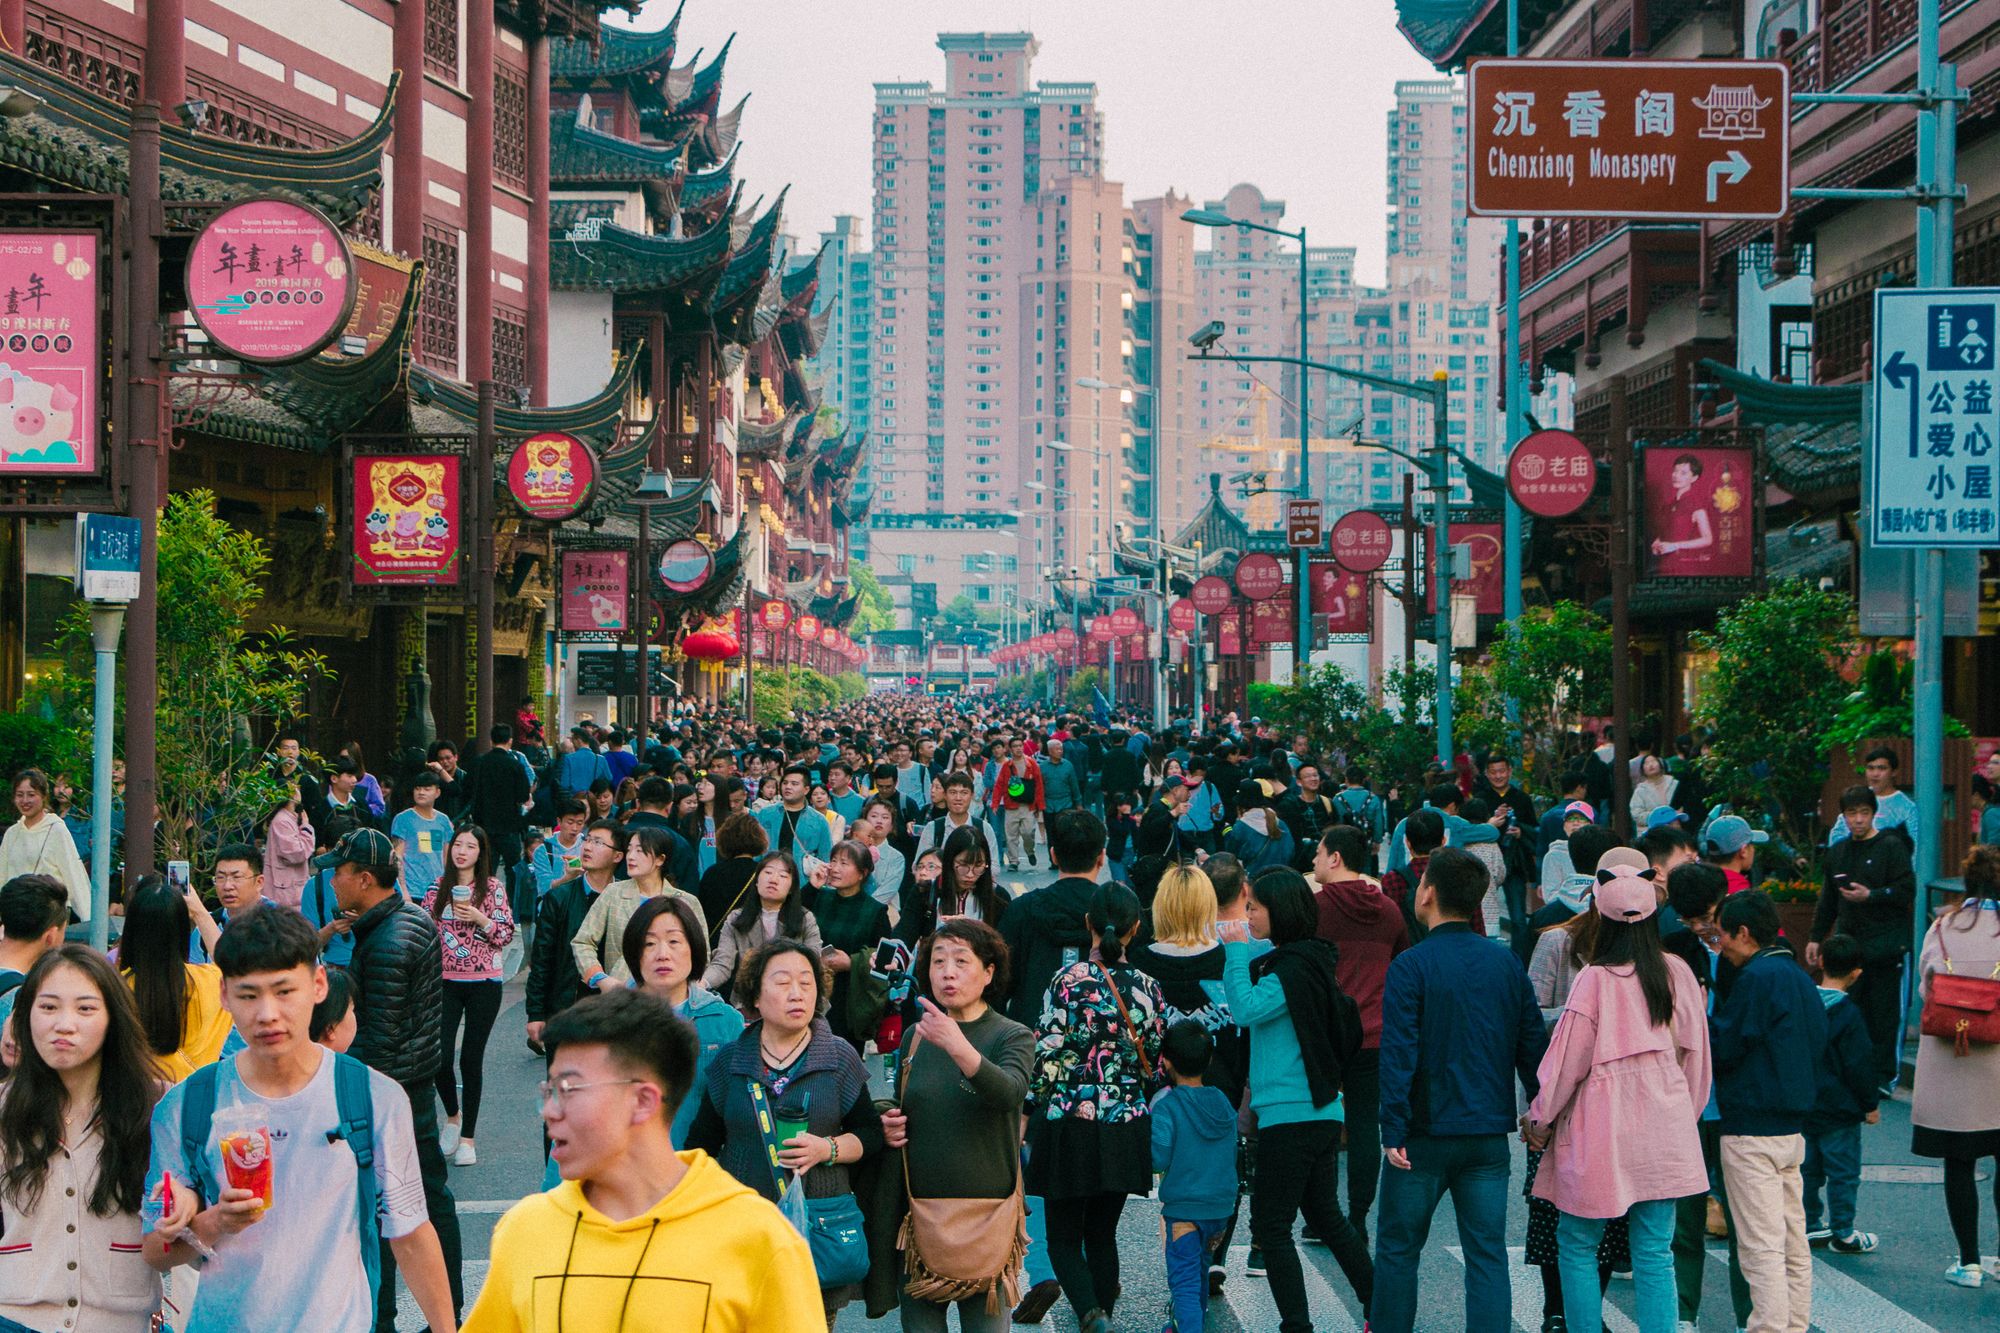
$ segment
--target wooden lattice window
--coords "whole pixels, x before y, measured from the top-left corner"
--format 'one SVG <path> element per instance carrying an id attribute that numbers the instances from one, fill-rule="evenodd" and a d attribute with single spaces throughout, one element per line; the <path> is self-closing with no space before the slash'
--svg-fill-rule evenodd
<path id="1" fill-rule="evenodd" d="M 206 133 L 254 144 L 286 148 L 324 149 L 343 141 L 341 137 L 324 127 L 294 115 L 266 101 L 241 94 L 205 76 L 190 75 L 189 91 L 210 103 L 207 119 L 201 128 Z"/>
<path id="2" fill-rule="evenodd" d="M 136 105 L 140 88 L 143 57 L 139 49 L 89 26 L 73 22 L 44 10 L 31 11 L 24 45 L 27 58 L 92 93 L 126 106 Z"/>
<path id="3" fill-rule="evenodd" d="M 528 146 L 528 98 L 526 80 L 514 71 L 503 66 L 496 69 L 494 84 L 494 170 L 501 180 L 525 190 L 527 183 Z"/>
<path id="4" fill-rule="evenodd" d="M 456 230 L 426 222 L 423 229 L 422 248 L 425 269 L 420 309 L 419 360 L 456 377 L 458 372 L 459 344 L 459 246 Z"/>
<path id="5" fill-rule="evenodd" d="M 455 84 L 459 73 L 459 0 L 425 0 L 424 52 L 426 69 Z"/>
<path id="6" fill-rule="evenodd" d="M 355 236 L 379 248 L 383 243 L 384 225 L 381 190 L 371 192 L 362 211 L 350 225 L 349 230 Z"/>
<path id="7" fill-rule="evenodd" d="M 492 330 L 492 378 L 504 388 L 524 388 L 528 386 L 526 331 L 526 317 L 524 313 L 498 306 L 495 311 Z"/>

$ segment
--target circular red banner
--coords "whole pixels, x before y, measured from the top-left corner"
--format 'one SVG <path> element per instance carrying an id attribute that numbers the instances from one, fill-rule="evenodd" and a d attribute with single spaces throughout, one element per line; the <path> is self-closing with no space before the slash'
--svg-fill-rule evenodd
<path id="1" fill-rule="evenodd" d="M 1237 564 L 1234 577 L 1236 589 L 1247 599 L 1254 602 L 1266 601 L 1277 596 L 1284 590 L 1284 567 L 1275 556 L 1265 553 L 1252 553 L 1242 557 Z"/>
<path id="2" fill-rule="evenodd" d="M 1573 514 L 1588 504 L 1596 485 L 1595 459 L 1586 445 L 1573 434 L 1560 430 L 1541 430 L 1523 438 L 1509 456 L 1507 476 L 1510 491 L 1523 509 L 1541 517 L 1560 518 Z"/>
<path id="3" fill-rule="evenodd" d="M 1141 629 L 1142 622 L 1139 614 L 1135 609 L 1128 607 L 1120 607 L 1110 613 L 1113 627 L 1120 636 L 1131 636 Z"/>
<path id="4" fill-rule="evenodd" d="M 1088 637 L 1094 641 L 1107 641 L 1118 637 L 1118 631 L 1110 614 L 1102 614 L 1093 618 L 1088 628 Z"/>
<path id="5" fill-rule="evenodd" d="M 773 599 L 764 603 L 760 610 L 761 625 L 767 630 L 782 631 L 790 622 L 790 608 L 788 604 L 780 600 Z"/>
<path id="6" fill-rule="evenodd" d="M 821 623 L 818 618 L 810 614 L 806 614 L 799 617 L 795 627 L 795 632 L 800 639 L 807 642 L 812 642 L 818 639 L 821 628 Z"/>
<path id="7" fill-rule="evenodd" d="M 661 558 L 658 571 L 662 583 L 671 591 L 684 594 L 697 590 L 705 583 L 713 569 L 713 556 L 709 549 L 698 541 L 688 538 L 678 540 L 668 545 Z"/>
<path id="8" fill-rule="evenodd" d="M 1177 632 L 1188 633 L 1194 629 L 1198 618 L 1198 611 L 1193 601 L 1186 598 L 1176 600 L 1170 607 L 1168 614 L 1170 627 Z"/>
<path id="9" fill-rule="evenodd" d="M 586 506 L 592 493 L 597 475 L 596 457 L 585 442 L 563 432 L 543 432 L 521 441 L 510 457 L 507 474 L 508 491 L 523 511 L 536 518 L 559 520 L 573 516 Z"/>
<path id="10" fill-rule="evenodd" d="M 187 299 L 196 320 L 222 355 L 256 363 L 283 364 L 310 358 L 330 343 L 345 325 L 357 296 L 353 258 L 342 235 L 326 216 L 310 206 L 276 198 L 250 198 L 226 208 L 207 223 L 190 246 L 185 271 Z"/>
<path id="11" fill-rule="evenodd" d="M 1372 511 L 1360 510 L 1345 514 L 1335 524 L 1331 533 L 1331 548 L 1335 559 L 1343 568 L 1356 573 L 1368 573 L 1382 568 L 1390 557 L 1393 547 L 1393 532 L 1386 520 Z"/>
<path id="12" fill-rule="evenodd" d="M 1212 616 L 1221 614 L 1229 609 L 1233 600 L 1233 592 L 1229 583 L 1219 575 L 1209 575 L 1198 580 L 1193 587 L 1190 599 L 1196 611 L 1203 615 Z"/>
<path id="13" fill-rule="evenodd" d="M 1066 650 L 1076 647 L 1079 640 L 1079 636 L 1076 630 L 1068 626 L 1063 626 L 1054 631 L 1052 636 L 1036 636 L 1040 639 L 1052 639 L 1052 646 Z M 1045 644 L 1037 651 L 1045 651 L 1050 644 Z"/>

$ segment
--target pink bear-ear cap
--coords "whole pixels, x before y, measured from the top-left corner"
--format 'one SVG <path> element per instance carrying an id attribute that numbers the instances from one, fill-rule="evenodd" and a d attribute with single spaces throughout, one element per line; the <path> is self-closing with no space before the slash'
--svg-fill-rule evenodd
<path id="1" fill-rule="evenodd" d="M 52 410 L 62 412 L 72 411 L 77 405 L 77 399 L 74 393 L 63 386 L 58 385 L 52 388 L 50 404 Z"/>

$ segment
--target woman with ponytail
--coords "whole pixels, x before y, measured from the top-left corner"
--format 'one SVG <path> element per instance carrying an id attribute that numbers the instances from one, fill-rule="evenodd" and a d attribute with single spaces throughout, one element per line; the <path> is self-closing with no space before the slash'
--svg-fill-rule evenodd
<path id="1" fill-rule="evenodd" d="M 1117 1225 L 1128 1195 L 1149 1193 L 1152 1182 L 1150 1098 L 1159 1085 L 1158 1062 L 1164 1031 L 1165 1001 L 1155 981 L 1134 969 L 1126 952 L 1139 926 L 1140 904 L 1130 888 L 1114 883 L 1097 888 L 1085 919 L 1092 943 L 1090 955 L 1058 972 L 1049 986 L 1040 1016 L 1029 1101 L 1028 1158 L 1023 1179 L 1028 1196 L 1045 1200 L 1049 1259 L 1084 1333 L 1108 1333 L 1119 1288 Z"/>

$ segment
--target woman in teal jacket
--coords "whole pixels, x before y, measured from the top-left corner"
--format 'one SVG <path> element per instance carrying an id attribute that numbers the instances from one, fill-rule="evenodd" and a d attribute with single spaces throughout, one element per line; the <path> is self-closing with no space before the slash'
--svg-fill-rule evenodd
<path id="1" fill-rule="evenodd" d="M 707 938 L 700 921 L 686 898 L 668 893 L 645 901 L 628 921 L 622 940 L 622 954 L 632 977 L 632 985 L 669 1001 L 676 1013 L 692 1025 L 697 1039 L 697 1061 L 690 1088 L 701 1088 L 711 1061 L 743 1032 L 746 1021 L 737 1009 L 696 982 L 708 962 Z M 678 1148 L 684 1143 L 702 1098 L 691 1094 L 684 1098 L 671 1127 L 671 1142 Z M 544 1190 L 561 1183 L 556 1164 L 551 1160 L 545 1167 Z"/>

